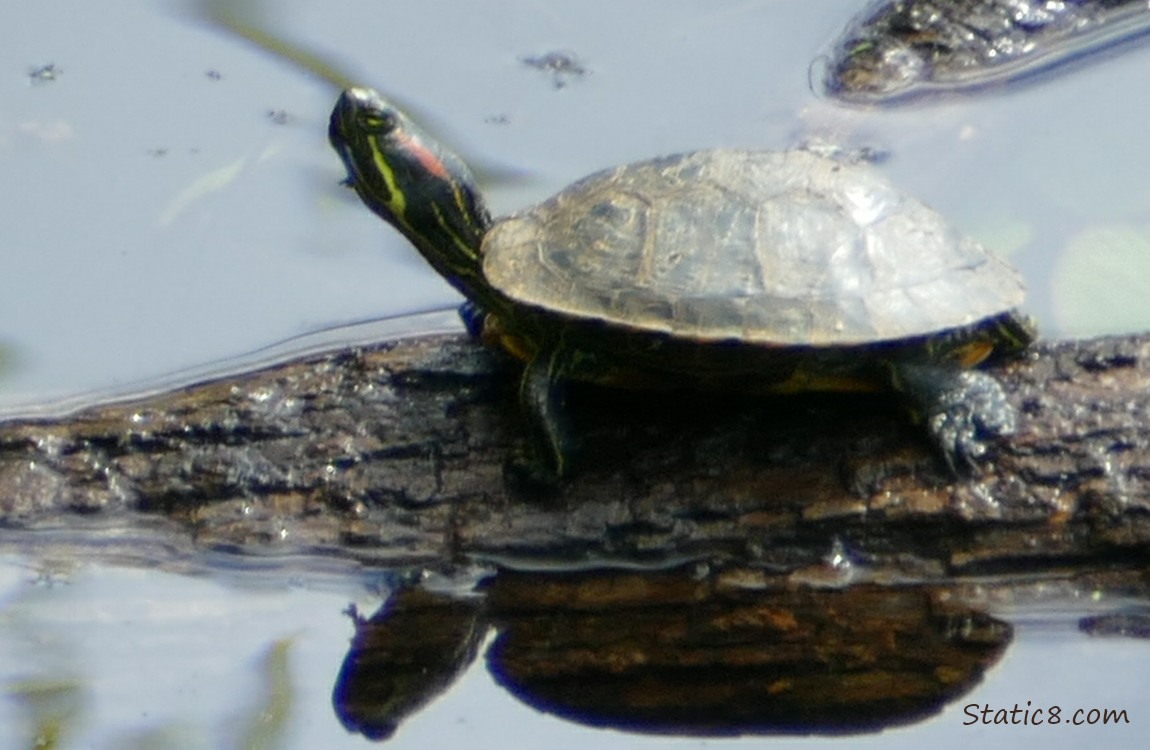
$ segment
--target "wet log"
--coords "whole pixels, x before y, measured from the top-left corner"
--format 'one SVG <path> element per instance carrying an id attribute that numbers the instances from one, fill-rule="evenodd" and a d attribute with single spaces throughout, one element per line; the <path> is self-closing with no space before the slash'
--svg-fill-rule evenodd
<path id="1" fill-rule="evenodd" d="M 198 549 L 320 554 L 390 565 L 432 565 L 477 558 L 524 565 L 615 561 L 663 563 L 700 558 L 727 558 L 777 571 L 826 570 L 826 561 L 847 560 L 924 579 L 967 573 L 1064 569 L 1143 560 L 1150 536 L 1150 336 L 1043 343 L 1028 358 L 996 371 L 1020 414 L 1017 434 L 990 450 L 976 476 L 955 479 L 939 463 L 922 434 L 890 399 L 881 396 L 823 395 L 753 399 L 684 393 L 630 393 L 586 387 L 569 388 L 567 403 L 583 445 L 577 474 L 551 491 L 511 482 L 504 466 L 520 451 L 524 433 L 515 408 L 516 366 L 461 335 L 441 335 L 330 352 L 149 397 L 95 406 L 57 417 L 0 422 L 0 529 L 39 529 L 79 524 L 133 529 L 166 518 L 173 533 L 192 537 Z"/>

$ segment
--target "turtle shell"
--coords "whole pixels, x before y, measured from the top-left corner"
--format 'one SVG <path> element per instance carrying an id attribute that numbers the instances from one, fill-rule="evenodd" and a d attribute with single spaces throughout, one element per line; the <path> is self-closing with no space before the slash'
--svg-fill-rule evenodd
<path id="1" fill-rule="evenodd" d="M 733 340 L 751 344 L 785 346 L 843 346 L 910 338 L 970 325 L 1018 306 L 1025 296 L 1019 273 L 975 241 L 958 233 L 938 213 L 896 190 L 873 169 L 802 151 L 766 152 L 715 150 L 665 157 L 602 171 L 577 182 L 543 203 L 498 222 L 483 240 L 484 273 L 491 284 L 516 302 L 575 319 L 599 320 L 633 329 L 705 341 Z"/>

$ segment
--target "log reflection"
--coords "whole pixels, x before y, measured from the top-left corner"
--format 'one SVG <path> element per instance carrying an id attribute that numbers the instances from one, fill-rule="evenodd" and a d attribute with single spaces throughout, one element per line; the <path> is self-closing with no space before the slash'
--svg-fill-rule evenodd
<path id="1" fill-rule="evenodd" d="M 528 705 L 582 724 L 640 732 L 706 736 L 873 731 L 929 717 L 975 686 L 1012 640 L 1010 625 L 957 602 L 939 587 L 865 585 L 831 589 L 792 586 L 750 570 L 713 572 L 685 569 L 659 572 L 603 571 L 551 574 L 502 572 L 485 583 L 483 601 L 414 589 L 401 590 L 371 620 L 362 622 L 335 689 L 335 707 L 345 725 L 375 739 L 389 736 L 396 726 L 446 688 L 474 658 L 476 643 L 489 627 L 496 632 L 485 659 L 496 681 Z"/>

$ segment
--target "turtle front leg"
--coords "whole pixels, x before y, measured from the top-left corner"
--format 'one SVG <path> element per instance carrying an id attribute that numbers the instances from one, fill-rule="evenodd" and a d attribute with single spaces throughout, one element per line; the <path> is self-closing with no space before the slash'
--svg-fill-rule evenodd
<path id="1" fill-rule="evenodd" d="M 466 329 L 470 335 L 476 338 L 482 338 L 487 314 L 480 306 L 469 300 L 465 300 L 458 309 L 458 314 Z"/>
<path id="2" fill-rule="evenodd" d="M 985 454 L 990 441 L 1013 434 L 1016 426 L 1016 414 L 1000 383 L 990 375 L 981 371 L 957 369 L 943 365 L 900 363 L 894 367 L 894 385 L 907 398 L 914 413 L 921 417 L 951 472 L 956 475 L 971 473 L 976 469 L 978 460 Z"/>
<path id="3" fill-rule="evenodd" d="M 520 406 L 530 432 L 528 449 L 532 465 L 527 468 L 534 480 L 547 484 L 553 484 L 569 470 L 569 463 L 576 446 L 569 429 L 564 411 L 563 364 L 566 360 L 566 354 L 561 348 L 541 351 L 527 364 L 522 377 L 519 394 Z"/>

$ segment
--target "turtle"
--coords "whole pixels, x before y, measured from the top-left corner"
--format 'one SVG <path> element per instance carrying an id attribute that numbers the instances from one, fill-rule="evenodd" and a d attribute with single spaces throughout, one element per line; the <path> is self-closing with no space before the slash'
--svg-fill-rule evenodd
<path id="1" fill-rule="evenodd" d="M 595 172 L 535 206 L 494 221 L 465 162 L 421 131 L 404 113 L 372 88 L 344 90 L 331 115 L 329 138 L 362 202 L 401 232 L 436 270 L 466 298 L 462 311 L 471 331 L 524 363 L 519 395 L 539 477 L 557 480 L 572 471 L 575 440 L 564 413 L 564 384 L 573 380 L 630 388 L 717 389 L 766 394 L 816 390 L 897 392 L 924 424 L 945 463 L 956 475 L 977 469 L 991 442 L 1013 433 L 1017 417 L 997 379 L 976 367 L 992 357 L 1020 355 L 1036 337 L 1034 322 L 1018 310 L 1026 291 L 1017 271 L 976 241 L 961 234 L 932 209 L 897 190 L 872 166 L 797 149 L 776 151 L 713 149 L 664 156 Z"/>

